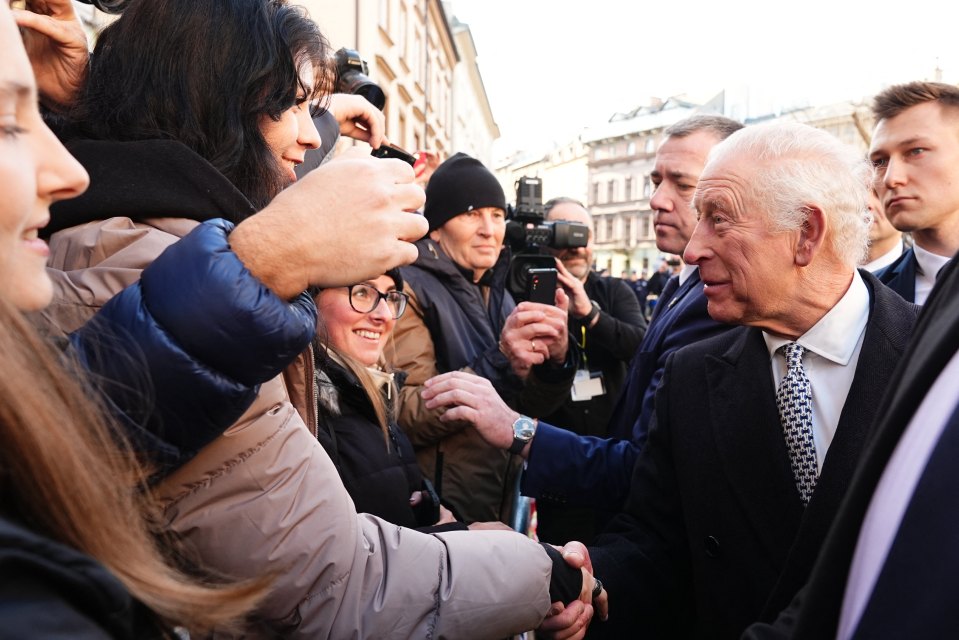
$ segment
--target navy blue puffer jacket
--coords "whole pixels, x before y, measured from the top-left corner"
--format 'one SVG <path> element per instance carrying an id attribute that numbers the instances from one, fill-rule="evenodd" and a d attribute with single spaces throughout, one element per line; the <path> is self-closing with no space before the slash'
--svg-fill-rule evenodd
<path id="1" fill-rule="evenodd" d="M 235 422 L 255 399 L 259 384 L 277 376 L 296 356 L 307 349 L 316 328 L 316 307 L 305 293 L 291 302 L 281 300 L 248 271 L 227 243 L 233 224 L 219 219 L 205 222 L 164 252 L 142 272 L 141 279 L 112 298 L 93 319 L 70 336 L 80 362 L 103 393 L 110 408 L 128 432 L 136 450 L 159 471 L 179 466 Z"/>

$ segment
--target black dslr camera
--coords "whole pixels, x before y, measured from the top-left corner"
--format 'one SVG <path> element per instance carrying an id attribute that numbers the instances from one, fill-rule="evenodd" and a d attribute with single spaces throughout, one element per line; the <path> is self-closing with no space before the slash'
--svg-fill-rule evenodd
<path id="1" fill-rule="evenodd" d="M 337 92 L 363 96 L 378 109 L 382 111 L 386 101 L 386 97 L 383 91 L 368 76 L 368 66 L 355 49 L 340 48 L 335 54 L 336 70 L 337 77 L 336 82 Z"/>
<path id="2" fill-rule="evenodd" d="M 512 253 L 507 280 L 507 288 L 517 301 L 526 300 L 528 295 L 529 271 L 535 269 L 555 268 L 555 258 L 546 249 L 561 249 L 587 246 L 589 229 L 586 225 L 567 221 L 546 221 L 542 199 L 542 181 L 538 178 L 521 177 L 516 183 L 516 202 L 514 207 L 510 207 L 506 228 L 505 243 L 511 248 Z"/>
<path id="3" fill-rule="evenodd" d="M 91 4 L 101 11 L 111 14 L 118 14 L 122 12 L 131 0 L 79 0 L 86 4 Z"/>

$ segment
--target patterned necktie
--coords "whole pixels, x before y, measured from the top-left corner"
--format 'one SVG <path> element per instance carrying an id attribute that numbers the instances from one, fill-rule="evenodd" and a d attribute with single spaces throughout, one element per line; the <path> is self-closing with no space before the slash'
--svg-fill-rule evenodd
<path id="1" fill-rule="evenodd" d="M 814 489 L 818 473 L 816 452 L 812 428 L 812 396 L 810 383 L 802 364 L 803 347 L 795 342 L 782 346 L 787 364 L 787 371 L 779 386 L 776 399 L 796 485 L 803 503 L 807 505 Z"/>

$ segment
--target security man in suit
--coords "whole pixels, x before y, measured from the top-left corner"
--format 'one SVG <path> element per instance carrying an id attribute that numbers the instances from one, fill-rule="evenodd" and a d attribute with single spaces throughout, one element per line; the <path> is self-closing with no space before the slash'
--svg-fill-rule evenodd
<path id="1" fill-rule="evenodd" d="M 924 303 L 939 273 L 959 249 L 959 87 L 933 82 L 913 82 L 889 87 L 874 98 L 873 112 L 877 122 L 868 155 L 877 172 L 876 188 L 889 221 L 899 230 L 910 232 L 915 244 L 890 265 L 876 273 L 877 277 L 910 302 Z"/>

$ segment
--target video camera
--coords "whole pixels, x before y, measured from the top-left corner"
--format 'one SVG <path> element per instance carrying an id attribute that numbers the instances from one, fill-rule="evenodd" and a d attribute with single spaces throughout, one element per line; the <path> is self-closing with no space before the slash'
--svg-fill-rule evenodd
<path id="1" fill-rule="evenodd" d="M 542 179 L 523 176 L 516 183 L 516 205 L 509 208 L 505 239 L 505 243 L 510 247 L 513 253 L 510 263 L 507 281 L 507 288 L 517 301 L 526 299 L 530 269 L 555 268 L 555 258 L 545 249 L 561 249 L 587 246 L 589 230 L 585 224 L 567 221 L 546 221 L 542 199 Z"/>
<path id="2" fill-rule="evenodd" d="M 368 77 L 369 70 L 367 64 L 356 50 L 346 48 L 342 48 L 335 52 L 337 92 L 359 95 L 365 98 L 380 111 L 385 107 L 386 96 L 379 86 Z"/>

